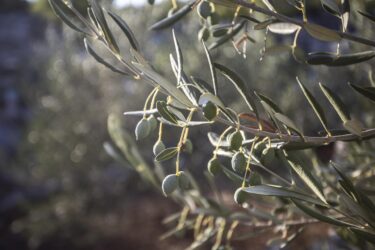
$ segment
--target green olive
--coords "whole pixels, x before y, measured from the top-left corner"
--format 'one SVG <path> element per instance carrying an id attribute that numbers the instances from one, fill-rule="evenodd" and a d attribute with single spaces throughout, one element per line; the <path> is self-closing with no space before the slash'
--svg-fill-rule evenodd
<path id="1" fill-rule="evenodd" d="M 165 196 L 167 196 L 174 192 L 177 188 L 178 188 L 179 184 L 178 178 L 176 174 L 172 174 L 165 177 L 162 183 L 162 190 Z"/>
<path id="2" fill-rule="evenodd" d="M 191 154 L 193 151 L 193 145 L 190 139 L 187 139 L 183 145 L 183 151 L 189 153 L 187 154 Z"/>
<path id="3" fill-rule="evenodd" d="M 261 162 L 264 165 L 268 165 L 274 160 L 275 156 L 275 149 L 273 148 L 266 148 L 262 151 Z"/>
<path id="4" fill-rule="evenodd" d="M 236 131 L 230 135 L 229 140 L 230 146 L 230 150 L 234 150 L 235 151 L 239 150 L 242 145 L 244 139 L 242 133 L 240 131 Z"/>
<path id="5" fill-rule="evenodd" d="M 178 176 L 178 181 L 179 187 L 183 190 L 184 190 L 188 189 L 190 185 L 190 181 L 188 177 L 185 173 L 184 171 L 180 171 L 177 176 Z"/>
<path id="6" fill-rule="evenodd" d="M 217 114 L 217 108 L 215 104 L 214 104 L 210 101 L 209 101 L 202 105 L 203 113 L 204 115 L 207 120 L 211 121 L 216 118 Z"/>
<path id="7" fill-rule="evenodd" d="M 159 140 L 154 144 L 153 148 L 153 152 L 155 156 L 156 156 L 162 152 L 162 151 L 166 149 L 165 145 L 164 144 L 161 140 Z"/>
<path id="8" fill-rule="evenodd" d="M 149 123 L 147 119 L 143 118 L 138 123 L 135 129 L 135 132 L 136 140 L 144 139 L 145 138 L 149 135 L 150 131 L 150 127 Z"/>
<path id="9" fill-rule="evenodd" d="M 157 128 L 158 122 L 154 115 L 152 115 L 147 118 L 147 119 L 149 123 L 150 128 L 150 132 L 155 130 Z"/>
<path id="10" fill-rule="evenodd" d="M 207 167 L 209 172 L 213 175 L 215 176 L 216 175 L 222 171 L 222 169 L 220 161 L 215 157 L 213 157 L 208 163 Z"/>
<path id="11" fill-rule="evenodd" d="M 232 169 L 237 173 L 242 174 L 245 172 L 246 168 L 247 160 L 245 156 L 242 152 L 238 152 L 233 155 L 231 162 Z"/>
<path id="12" fill-rule="evenodd" d="M 213 9 L 211 5 L 208 1 L 201 1 L 198 6 L 197 9 L 198 14 L 201 18 L 205 19 L 212 15 Z"/>
<path id="13" fill-rule="evenodd" d="M 242 204 L 246 201 L 246 192 L 241 188 L 239 188 L 239 190 L 238 188 L 234 194 L 234 200 L 237 204 L 241 205 Z"/>

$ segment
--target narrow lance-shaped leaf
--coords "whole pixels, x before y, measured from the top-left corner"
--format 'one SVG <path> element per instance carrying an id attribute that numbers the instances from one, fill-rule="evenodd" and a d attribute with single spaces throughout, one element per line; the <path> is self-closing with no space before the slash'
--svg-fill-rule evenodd
<path id="1" fill-rule="evenodd" d="M 373 22 L 375 22 L 375 16 L 371 15 L 371 14 L 360 11 L 358 11 L 361 15 L 367 18 Z"/>
<path id="2" fill-rule="evenodd" d="M 158 30 L 166 28 L 172 25 L 182 18 L 192 10 L 192 8 L 196 1 L 191 1 L 191 2 L 187 4 L 181 8 L 172 15 L 161 20 L 152 25 L 149 29 L 152 30 Z"/>
<path id="3" fill-rule="evenodd" d="M 251 194 L 269 196 L 274 196 L 279 197 L 296 199 L 319 205 L 326 207 L 327 205 L 319 200 L 313 197 L 312 197 L 305 193 L 303 193 L 283 187 L 274 185 L 261 185 L 257 186 L 254 186 L 250 187 L 242 188 L 243 191 Z"/>
<path id="4" fill-rule="evenodd" d="M 111 17 L 117 24 L 121 29 L 128 39 L 130 43 L 130 44 L 134 50 L 138 51 L 140 50 L 139 45 L 133 33 L 130 28 L 124 20 L 118 15 L 110 11 L 108 11 L 108 13 Z"/>
<path id="5" fill-rule="evenodd" d="M 277 34 L 286 35 L 295 33 L 299 28 L 299 26 L 295 24 L 291 23 L 281 22 L 277 22 L 279 23 L 273 23 L 269 25 L 268 26 L 268 30 L 273 33 Z"/>
<path id="6" fill-rule="evenodd" d="M 365 52 L 361 52 L 349 54 L 343 54 L 341 55 L 339 54 L 323 52 L 309 53 L 306 59 L 306 62 L 311 65 L 324 65 L 334 67 L 351 65 L 356 64 L 370 60 L 375 57 L 375 51 L 363 51 Z"/>
<path id="7" fill-rule="evenodd" d="M 330 42 L 337 42 L 341 40 L 341 37 L 339 33 L 333 30 L 314 24 L 310 23 L 305 23 L 304 26 L 303 26 L 308 33 L 315 38 L 319 40 Z"/>
<path id="8" fill-rule="evenodd" d="M 208 62 L 210 69 L 212 81 L 213 86 L 214 90 L 214 93 L 217 97 L 218 93 L 217 78 L 215 69 L 212 62 L 212 58 L 204 42 L 202 40 L 203 47 L 207 57 Z"/>
<path id="9" fill-rule="evenodd" d="M 177 117 L 167 109 L 167 104 L 163 101 L 158 101 L 156 104 L 157 109 L 160 116 L 166 120 L 174 124 L 177 124 L 178 122 Z"/>
<path id="10" fill-rule="evenodd" d="M 85 47 L 87 51 L 95 60 L 108 68 L 113 71 L 124 75 L 128 75 L 130 74 L 126 72 L 120 69 L 119 69 L 111 64 L 105 60 L 95 52 L 95 51 L 90 44 L 86 38 L 84 40 Z"/>
<path id="11" fill-rule="evenodd" d="M 364 96 L 374 102 L 375 102 L 375 87 L 363 87 L 355 84 L 349 83 L 350 86 L 356 91 L 360 94 Z"/>
<path id="12" fill-rule="evenodd" d="M 178 152 L 178 148 L 176 147 L 173 147 L 165 149 L 156 156 L 155 160 L 159 162 L 168 160 L 173 158 Z"/>
<path id="13" fill-rule="evenodd" d="M 287 127 L 287 128 L 292 130 L 298 134 L 302 139 L 303 141 L 304 139 L 304 137 L 302 132 L 296 126 L 292 120 L 288 117 L 280 113 L 276 113 L 275 112 L 274 117 Z"/>
<path id="14" fill-rule="evenodd" d="M 238 22 L 232 29 L 229 29 L 228 33 L 225 35 L 221 37 L 210 45 L 208 48 L 209 50 L 213 50 L 213 49 L 218 47 L 226 42 L 232 38 L 238 33 L 240 32 L 240 31 L 243 27 L 246 22 L 245 20 Z"/>
<path id="15" fill-rule="evenodd" d="M 214 67 L 218 69 L 235 87 L 239 93 L 244 99 L 250 110 L 253 111 L 256 115 L 258 122 L 259 120 L 259 115 L 254 102 L 252 98 L 248 95 L 245 83 L 242 80 L 236 73 L 224 66 L 220 64 L 216 63 L 214 63 Z"/>
<path id="16" fill-rule="evenodd" d="M 110 29 L 109 28 L 103 12 L 102 7 L 98 4 L 97 0 L 91 0 L 91 7 L 97 21 L 100 26 L 108 45 L 111 49 L 113 51 L 116 53 L 119 53 L 119 48 Z"/>
<path id="17" fill-rule="evenodd" d="M 50 5 L 54 13 L 67 25 L 74 30 L 88 35 L 91 36 L 92 34 L 80 26 L 84 26 L 83 22 L 77 20 L 77 22 L 80 22 L 80 25 L 76 24 L 73 20 L 73 18 L 75 15 L 73 12 L 63 1 L 59 0 L 49 0 Z"/>
<path id="18" fill-rule="evenodd" d="M 339 226 L 345 226 L 343 227 L 351 226 L 355 226 L 351 224 L 344 221 L 339 220 L 335 218 L 327 216 L 313 209 L 294 199 L 292 199 L 293 203 L 300 209 L 305 213 L 310 216 L 321 221 L 334 225 Z"/>
<path id="19" fill-rule="evenodd" d="M 315 194 L 315 195 L 319 197 L 320 200 L 327 204 L 327 202 L 324 196 L 324 194 L 318 182 L 311 173 L 306 167 L 302 167 L 302 165 L 294 163 L 290 159 L 286 158 L 288 163 L 291 167 L 304 182 Z M 287 153 L 283 150 L 284 155 L 288 156 L 287 155 Z"/>
<path id="20" fill-rule="evenodd" d="M 298 77 L 296 78 L 299 85 L 304 94 L 310 105 L 313 109 L 315 113 L 320 121 L 325 130 L 328 132 L 327 123 L 327 122 L 323 109 L 319 103 L 318 103 L 314 97 L 310 92 L 301 82 L 298 78 Z"/>
<path id="21" fill-rule="evenodd" d="M 183 69 L 183 58 L 179 43 L 178 42 L 178 41 L 175 34 L 174 29 L 172 30 L 174 45 L 175 45 L 175 49 L 177 58 L 177 84 L 180 84 L 181 80 L 181 76 Z"/>
<path id="22" fill-rule="evenodd" d="M 343 122 L 350 120 L 350 115 L 346 110 L 344 105 L 340 98 L 335 94 L 327 87 L 320 83 L 319 84 L 319 85 L 322 91 L 330 103 L 334 108 Z"/>

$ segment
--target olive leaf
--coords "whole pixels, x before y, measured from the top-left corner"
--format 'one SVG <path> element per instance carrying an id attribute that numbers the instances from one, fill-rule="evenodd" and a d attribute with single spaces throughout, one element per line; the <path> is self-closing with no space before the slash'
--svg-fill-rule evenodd
<path id="1" fill-rule="evenodd" d="M 211 74 L 212 81 L 214 92 L 214 93 L 217 97 L 218 93 L 217 79 L 216 72 L 214 66 L 212 62 L 212 58 L 204 42 L 202 40 L 203 47 L 206 55 L 210 70 Z"/>
<path id="2" fill-rule="evenodd" d="M 339 66 L 345 66 L 359 63 L 367 61 L 375 57 L 375 51 L 366 51 L 362 52 L 342 55 L 333 53 L 321 52 L 313 53 L 309 53 L 306 59 L 307 64 L 316 65 Z"/>
<path id="3" fill-rule="evenodd" d="M 163 101 L 158 101 L 156 104 L 157 109 L 160 116 L 166 120 L 174 124 L 178 124 L 178 120 L 176 116 L 168 110 L 167 104 Z"/>
<path id="4" fill-rule="evenodd" d="M 343 122 L 345 122 L 348 120 L 350 120 L 350 114 L 349 114 L 340 98 L 335 94 L 334 94 L 332 90 L 320 83 L 319 84 L 319 85 L 322 91 L 330 103 L 334 108 Z"/>
<path id="5" fill-rule="evenodd" d="M 351 87 L 359 93 L 374 102 L 375 102 L 375 87 L 370 87 L 372 86 L 366 87 L 362 87 L 358 85 L 350 83 L 349 82 L 350 87 Z"/>
<path id="6" fill-rule="evenodd" d="M 155 160 L 159 162 L 164 161 L 171 159 L 175 156 L 176 156 L 178 152 L 178 148 L 176 147 L 170 147 L 172 148 L 167 148 L 162 151 L 156 156 Z"/>
<path id="7" fill-rule="evenodd" d="M 243 188 L 242 190 L 250 194 L 269 196 L 273 196 L 287 198 L 292 198 L 305 201 L 313 204 L 320 205 L 326 207 L 327 205 L 319 200 L 305 193 L 300 192 L 280 186 L 274 185 L 257 185 L 259 186 L 254 186 Z"/>
<path id="8" fill-rule="evenodd" d="M 246 86 L 242 79 L 234 72 L 228 68 L 223 65 L 216 63 L 214 63 L 214 67 L 218 69 L 235 87 L 239 93 L 243 98 L 251 111 L 254 111 L 258 120 L 259 120 L 259 115 L 255 104 L 253 100 L 248 93 Z"/>
<path id="9" fill-rule="evenodd" d="M 74 30 L 87 35 L 92 36 L 92 34 L 85 28 L 85 24 L 80 20 L 76 18 L 75 19 L 75 15 L 71 9 L 61 0 L 48 0 L 53 11 L 61 20 L 71 28 Z"/>
<path id="10" fill-rule="evenodd" d="M 349 226 L 354 226 L 353 224 L 345 222 L 346 221 L 339 220 L 333 217 L 327 216 L 323 214 L 319 211 L 317 211 L 311 208 L 311 206 L 307 206 L 295 199 L 292 199 L 292 202 L 300 209 L 305 213 L 308 215 L 309 215 L 314 218 L 319 220 L 333 225 L 346 227 Z"/>
<path id="11" fill-rule="evenodd" d="M 94 49 L 93 49 L 91 44 L 88 42 L 87 38 L 84 38 L 84 41 L 85 47 L 87 51 L 96 61 L 105 66 L 111 70 L 118 73 L 125 75 L 129 75 L 129 73 L 122 70 L 114 66 L 110 63 L 108 62 L 96 53 Z"/>
<path id="12" fill-rule="evenodd" d="M 238 23 L 232 28 L 227 32 L 227 34 L 221 37 L 210 45 L 208 48 L 210 50 L 212 50 L 218 47 L 226 42 L 232 38 L 238 33 L 240 32 L 246 22 L 247 21 L 243 20 Z"/>
<path id="13" fill-rule="evenodd" d="M 313 109 L 315 113 L 320 121 L 325 130 L 328 132 L 327 123 L 327 122 L 324 111 L 320 104 L 318 103 L 314 97 L 310 92 L 302 83 L 297 76 L 297 81 L 301 89 L 304 94 L 310 105 Z"/>
<path id="14" fill-rule="evenodd" d="M 305 23 L 303 26 L 306 31 L 313 37 L 319 40 L 329 42 L 339 42 L 341 39 L 341 37 L 339 33 L 333 30 L 314 24 L 310 23 Z"/>
<path id="15" fill-rule="evenodd" d="M 189 1 L 191 2 L 185 5 L 173 14 L 153 24 L 149 29 L 152 30 L 160 30 L 171 26 L 182 18 L 191 11 L 195 3 L 195 1 Z"/>
<path id="16" fill-rule="evenodd" d="M 375 22 L 375 16 L 368 13 L 362 12 L 363 11 L 358 11 L 358 13 L 359 13 L 363 16 L 367 18 L 373 22 Z"/>
<path id="17" fill-rule="evenodd" d="M 108 13 L 111 17 L 121 29 L 128 39 L 131 45 L 134 50 L 139 51 L 140 49 L 138 42 L 135 37 L 129 26 L 127 24 L 121 17 L 113 12 L 109 11 L 108 12 Z"/>
<path id="18" fill-rule="evenodd" d="M 106 41 L 111 50 L 115 52 L 115 53 L 119 53 L 120 51 L 118 46 L 110 29 L 107 23 L 102 7 L 98 4 L 97 0 L 91 0 L 91 7 L 94 15 L 104 35 Z"/>
<path id="19" fill-rule="evenodd" d="M 292 23 L 280 22 L 276 22 L 278 23 L 273 23 L 269 25 L 268 26 L 268 30 L 273 33 L 277 34 L 286 35 L 295 33 L 300 27 L 297 25 Z"/>

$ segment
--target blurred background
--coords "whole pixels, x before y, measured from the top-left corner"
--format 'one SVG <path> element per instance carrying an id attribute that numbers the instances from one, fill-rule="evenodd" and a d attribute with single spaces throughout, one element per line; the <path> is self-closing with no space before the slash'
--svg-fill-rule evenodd
<path id="1" fill-rule="evenodd" d="M 40 250 L 79 249 L 111 250 L 124 249 L 182 249 L 190 244 L 191 236 L 169 238 L 162 241 L 158 239 L 169 228 L 161 222 L 168 215 L 177 211 L 179 207 L 143 182 L 136 173 L 123 164 L 115 162 L 103 149 L 103 143 L 110 141 L 106 125 L 108 113 L 121 114 L 126 111 L 143 109 L 143 101 L 152 89 L 148 85 L 133 81 L 109 70 L 100 65 L 86 53 L 81 36 L 61 23 L 52 12 L 47 0 L 24 1 L 20 0 L 0 0 L 0 250 L 36 249 Z M 229 43 L 213 53 L 216 61 L 227 64 L 246 79 L 249 86 L 273 98 L 308 134 L 321 129 L 312 115 L 306 115 L 307 104 L 298 90 L 295 80 L 296 75 L 317 94 L 318 81 L 325 83 L 335 90 L 348 103 L 355 116 L 369 126 L 374 118 L 359 111 L 371 108 L 368 102 L 359 102 L 360 98 L 348 89 L 347 82 L 369 85 L 368 73 L 375 63 L 340 69 L 321 67 L 309 67 L 296 63 L 288 53 L 275 56 L 266 56 L 260 61 L 264 31 L 255 31 L 250 34 L 258 43 L 247 45 L 247 59 L 241 58 Z M 161 32 L 148 32 L 148 27 L 167 13 L 171 6 L 170 1 L 159 1 L 153 7 L 141 1 L 109 1 L 103 0 L 101 4 L 113 9 L 125 19 L 133 30 L 146 56 L 163 74 L 172 79 L 168 55 L 174 50 L 170 28 Z M 191 14 L 175 27 L 185 58 L 186 71 L 190 74 L 209 81 L 208 67 L 196 34 L 200 28 L 197 15 Z M 195 145 L 205 145 L 195 148 L 194 157 L 183 156 L 184 165 L 199 179 L 212 150 L 206 138 L 207 129 L 193 130 L 191 138 Z M 310 18 L 316 22 L 329 23 L 335 28 L 339 22 L 317 10 L 321 7 L 318 1 L 311 1 Z M 333 51 L 337 48 L 309 39 L 303 33 L 299 42 L 301 47 L 307 51 L 322 50 Z M 361 26 L 361 33 L 368 37 L 374 37 L 374 27 L 357 15 L 353 15 L 350 30 L 354 32 Z M 220 77 L 223 99 L 237 110 L 243 109 L 240 100 L 235 98 L 229 84 Z M 147 161 L 152 162 L 152 148 L 156 135 L 138 144 Z M 305 236 L 306 244 L 313 249 L 318 239 L 326 237 L 326 233 L 310 232 L 311 243 Z M 375 1 L 358 1 L 354 3 L 370 12 L 374 10 Z M 124 119 L 124 124 L 132 135 L 138 117 Z M 111 23 L 120 46 L 127 47 L 127 42 L 115 25 Z M 269 37 L 267 43 L 291 43 L 291 37 Z M 165 140 L 167 144 L 176 143 L 172 131 Z M 333 128 L 338 119 L 331 110 L 330 121 Z M 86 0 L 74 2 L 85 12 Z M 263 249 L 260 237 L 258 246 L 255 242 L 252 249 Z M 344 42 L 341 47 L 344 52 L 350 46 Z M 227 186 L 229 197 L 235 186 Z M 224 15 L 231 16 L 230 10 L 223 10 Z M 165 166 L 167 172 L 174 167 Z"/>

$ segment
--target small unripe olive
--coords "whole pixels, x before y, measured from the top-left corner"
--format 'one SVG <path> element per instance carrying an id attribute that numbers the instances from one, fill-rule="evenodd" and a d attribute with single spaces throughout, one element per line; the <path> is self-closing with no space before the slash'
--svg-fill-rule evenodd
<path id="1" fill-rule="evenodd" d="M 246 192 L 241 188 L 239 188 L 239 190 L 238 188 L 234 194 L 234 200 L 237 204 L 241 205 L 242 204 L 246 201 Z"/>
<path id="2" fill-rule="evenodd" d="M 177 176 L 178 176 L 178 181 L 179 187 L 183 190 L 184 190 L 188 189 L 190 185 L 190 181 L 188 177 L 185 173 L 184 171 L 180 171 Z"/>
<path id="3" fill-rule="evenodd" d="M 204 41 L 208 40 L 208 39 L 210 36 L 210 31 L 205 27 L 203 27 L 199 30 L 198 35 L 198 39 L 199 41 L 203 40 Z"/>
<path id="4" fill-rule="evenodd" d="M 273 148 L 266 148 L 262 151 L 261 162 L 262 164 L 267 165 L 269 164 L 274 160 L 275 156 L 275 149 Z"/>
<path id="5" fill-rule="evenodd" d="M 240 131 L 236 131 L 230 135 L 229 140 L 230 146 L 230 150 L 235 150 L 235 151 L 239 150 L 239 149 L 242 145 L 243 141 L 243 137 L 241 132 Z"/>
<path id="6" fill-rule="evenodd" d="M 148 0 L 148 3 L 151 5 L 153 5 L 155 1 L 156 0 Z"/>
<path id="7" fill-rule="evenodd" d="M 214 105 L 211 101 L 207 101 L 209 102 L 204 103 L 202 107 L 204 116 L 207 120 L 212 121 L 217 115 L 217 108 L 215 104 Z"/>
<path id="8" fill-rule="evenodd" d="M 193 145 L 190 139 L 187 139 L 183 145 L 183 151 L 189 153 L 187 154 L 191 154 L 193 151 Z"/>
<path id="9" fill-rule="evenodd" d="M 144 138 L 148 136 L 150 132 L 150 126 L 148 121 L 146 120 L 148 119 L 142 118 L 138 123 L 135 129 L 136 140 L 139 140 Z"/>
<path id="10" fill-rule="evenodd" d="M 156 156 L 162 152 L 162 151 L 166 149 L 165 145 L 164 144 L 161 140 L 159 140 L 154 144 L 153 148 L 153 152 L 155 156 Z"/>
<path id="11" fill-rule="evenodd" d="M 201 1 L 198 6 L 197 9 L 198 14 L 201 18 L 205 19 L 210 16 L 212 15 L 212 11 L 213 11 L 211 4 L 207 1 Z"/>
<path id="12" fill-rule="evenodd" d="M 231 165 L 233 170 L 237 173 L 242 174 L 245 172 L 246 168 L 247 160 L 245 156 L 242 152 L 238 152 L 234 154 L 231 160 Z"/>
<path id="13" fill-rule="evenodd" d="M 155 130 L 157 128 L 158 122 L 154 115 L 152 115 L 147 118 L 147 119 L 149 123 L 150 128 L 150 132 Z"/>
<path id="14" fill-rule="evenodd" d="M 257 157 L 261 157 L 263 151 L 266 147 L 266 142 L 265 142 L 262 141 L 258 142 L 254 145 L 253 154 L 254 155 Z"/>
<path id="15" fill-rule="evenodd" d="M 208 163 L 207 167 L 209 172 L 213 175 L 216 175 L 222 171 L 222 169 L 220 161 L 215 157 L 213 157 Z"/>
<path id="16" fill-rule="evenodd" d="M 178 178 L 176 174 L 172 174 L 165 177 L 162 183 L 162 190 L 165 196 L 167 196 L 174 192 L 177 188 L 178 188 L 179 184 Z"/>

